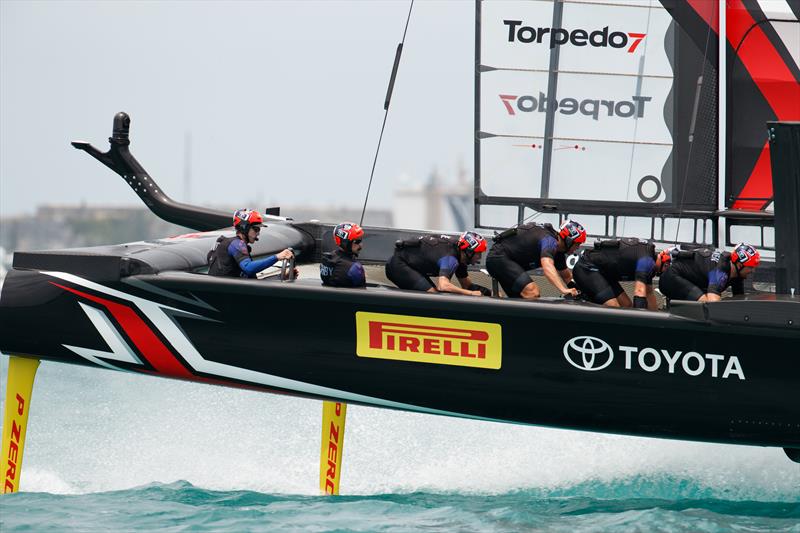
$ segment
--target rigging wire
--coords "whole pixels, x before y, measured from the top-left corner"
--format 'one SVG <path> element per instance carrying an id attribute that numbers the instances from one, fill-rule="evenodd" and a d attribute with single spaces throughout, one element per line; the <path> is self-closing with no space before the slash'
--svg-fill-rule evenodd
<path id="1" fill-rule="evenodd" d="M 384 103 L 384 115 L 379 137 L 373 162 L 359 224 L 363 226 L 364 217 L 378 157 L 387 120 L 390 103 L 394 85 L 407 32 L 414 3 L 414 0 L 411 0 L 402 39 L 397 47 L 392 71 Z"/>

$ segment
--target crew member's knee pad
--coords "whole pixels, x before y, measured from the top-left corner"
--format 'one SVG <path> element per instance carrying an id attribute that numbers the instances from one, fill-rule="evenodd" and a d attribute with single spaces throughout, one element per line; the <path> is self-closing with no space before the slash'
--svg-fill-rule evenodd
<path id="1" fill-rule="evenodd" d="M 536 297 L 540 297 L 540 292 L 538 288 L 527 273 L 523 273 L 514 281 L 511 292 L 513 293 L 508 296 L 515 297 L 522 297 L 522 293 L 530 283 L 534 286 L 528 290 L 529 292 L 533 290 L 535 292 L 530 296 Z"/>

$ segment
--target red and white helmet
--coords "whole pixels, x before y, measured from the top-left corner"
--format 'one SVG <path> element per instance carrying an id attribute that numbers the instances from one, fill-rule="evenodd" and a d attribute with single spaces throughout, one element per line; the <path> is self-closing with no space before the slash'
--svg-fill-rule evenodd
<path id="1" fill-rule="evenodd" d="M 485 252 L 487 249 L 487 243 L 483 236 L 475 232 L 467 231 L 460 235 L 458 242 L 458 248 L 461 250 L 471 252 L 472 254 Z"/>
<path id="2" fill-rule="evenodd" d="M 245 209 L 236 210 L 233 216 L 233 225 L 236 230 L 246 234 L 252 225 L 263 225 L 263 217 L 258 211 Z"/>
<path id="3" fill-rule="evenodd" d="M 657 256 L 661 263 L 662 270 L 669 266 L 673 258 L 677 255 L 680 250 L 679 246 L 673 246 L 663 249 Z"/>
<path id="4" fill-rule="evenodd" d="M 348 246 L 354 241 L 362 239 L 365 233 L 363 229 L 356 223 L 345 222 L 337 225 L 334 229 L 333 234 L 334 240 L 336 245 L 341 247 L 344 244 Z"/>
<path id="5" fill-rule="evenodd" d="M 575 221 L 567 220 L 561 226 L 558 234 L 565 242 L 567 250 L 577 243 L 580 244 L 585 243 L 587 238 L 587 232 L 581 224 Z"/>
<path id="6" fill-rule="evenodd" d="M 742 267 L 749 267 L 756 268 L 760 262 L 760 253 L 752 245 L 745 243 L 741 243 L 736 246 L 731 254 L 731 261 L 735 264 Z"/>

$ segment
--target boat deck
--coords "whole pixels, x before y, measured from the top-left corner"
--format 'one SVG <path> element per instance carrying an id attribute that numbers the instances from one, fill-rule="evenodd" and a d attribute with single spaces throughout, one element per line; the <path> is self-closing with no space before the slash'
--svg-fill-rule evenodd
<path id="1" fill-rule="evenodd" d="M 364 265 L 368 284 L 374 284 L 400 290 L 386 277 L 384 265 Z M 543 298 L 559 298 L 560 294 L 543 275 L 532 273 L 531 277 L 539 286 Z M 302 282 L 319 281 L 319 263 L 298 265 L 299 278 Z M 471 270 L 469 274 L 473 282 L 492 289 L 492 278 L 483 270 Z M 659 309 L 663 311 L 666 307 L 666 298 L 656 289 L 656 296 Z M 620 282 L 623 287 L 629 295 L 633 294 L 634 282 Z M 500 298 L 506 298 L 505 292 L 499 287 Z M 274 274 L 277 270 L 273 269 L 269 274 Z"/>

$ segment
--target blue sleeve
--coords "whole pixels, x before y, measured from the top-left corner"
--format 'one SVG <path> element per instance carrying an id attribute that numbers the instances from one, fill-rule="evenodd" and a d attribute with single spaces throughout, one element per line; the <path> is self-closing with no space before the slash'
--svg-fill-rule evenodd
<path id="1" fill-rule="evenodd" d="M 252 260 L 249 256 L 239 261 L 239 265 L 248 277 L 254 277 L 259 272 L 275 264 L 278 260 L 275 254 L 266 258 L 259 260 Z"/>
<path id="2" fill-rule="evenodd" d="M 720 295 L 722 291 L 724 291 L 727 286 L 729 275 L 722 270 L 715 268 L 708 273 L 708 283 L 707 292 L 713 294 Z"/>
<path id="3" fill-rule="evenodd" d="M 365 272 L 363 266 L 358 262 L 354 262 L 351 266 L 347 274 L 354 287 L 361 287 L 366 285 L 366 281 Z"/>
<path id="4" fill-rule="evenodd" d="M 447 255 L 439 259 L 437 263 L 439 268 L 439 276 L 444 276 L 450 279 L 456 270 L 458 266 L 458 260 L 455 256 L 451 255 Z"/>
<path id="5" fill-rule="evenodd" d="M 232 241 L 229 245 L 227 251 L 228 255 L 232 257 L 237 263 L 241 263 L 242 260 L 250 257 L 249 251 L 246 244 L 242 240 L 237 238 Z"/>
<path id="6" fill-rule="evenodd" d="M 655 273 L 655 260 L 649 256 L 638 258 L 635 268 L 635 281 L 639 281 L 647 284 L 651 284 Z"/>
<path id="7" fill-rule="evenodd" d="M 555 256 L 557 252 L 558 243 L 556 239 L 549 235 L 548 235 L 539 240 L 540 254 L 540 258 L 546 257 L 555 260 Z"/>

